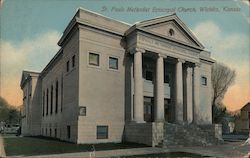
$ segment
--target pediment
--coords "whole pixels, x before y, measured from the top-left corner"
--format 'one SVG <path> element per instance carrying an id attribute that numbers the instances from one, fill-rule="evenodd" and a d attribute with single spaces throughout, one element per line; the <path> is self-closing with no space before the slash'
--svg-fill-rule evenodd
<path id="1" fill-rule="evenodd" d="M 197 47 L 199 47 L 203 49 L 204 47 L 198 40 L 188 27 L 174 14 L 175 15 L 166 16 L 149 20 L 143 21 L 138 24 L 137 23 L 137 28 L 140 28 L 145 30 L 151 33 L 158 35 L 160 35 L 173 40 Z"/>
<path id="2" fill-rule="evenodd" d="M 29 76 L 29 74 L 25 71 L 23 71 L 22 74 L 21 82 L 20 83 L 21 88 Z"/>

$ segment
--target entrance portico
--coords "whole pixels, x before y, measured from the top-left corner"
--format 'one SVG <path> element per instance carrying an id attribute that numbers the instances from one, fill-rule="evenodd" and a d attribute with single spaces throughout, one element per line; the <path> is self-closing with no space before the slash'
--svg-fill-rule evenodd
<path id="1" fill-rule="evenodd" d="M 145 50 L 141 48 L 135 48 L 136 52 L 133 53 L 134 57 L 134 79 L 133 77 L 134 85 L 134 109 L 134 116 L 133 120 L 137 123 L 143 123 L 146 121 L 144 113 L 146 108 L 144 108 L 144 97 L 150 97 L 154 100 L 152 109 L 151 113 L 154 117 L 151 122 L 163 122 L 167 119 L 165 115 L 165 109 L 164 99 L 171 99 L 171 104 L 167 106 L 173 106 L 169 112 L 174 116 L 174 122 L 179 123 L 185 122 L 189 123 L 193 122 L 193 114 L 194 108 L 193 104 L 195 98 L 193 94 L 194 93 L 193 89 L 197 91 L 198 90 L 196 85 L 199 80 L 195 80 L 193 74 L 193 69 L 197 71 L 198 68 L 194 68 L 198 65 L 182 59 L 177 59 L 170 56 L 165 55 L 158 53 L 153 53 Z M 145 58 L 151 59 L 153 62 L 148 63 L 153 65 L 152 66 L 155 71 L 151 72 L 153 76 L 151 83 L 153 88 L 149 89 L 147 84 L 151 84 L 150 83 L 146 76 L 143 76 L 144 69 L 148 69 L 143 67 L 143 63 L 147 63 L 147 60 Z M 171 71 L 176 75 L 172 76 L 165 76 L 166 68 L 167 70 L 170 63 L 175 69 Z M 171 82 L 165 83 L 164 78 L 170 77 L 175 81 Z M 166 95 L 165 94 L 168 90 L 170 94 Z M 149 95 L 146 93 L 151 93 L 154 95 Z"/>
<path id="2" fill-rule="evenodd" d="M 133 57 L 133 75 L 131 76 L 133 84 L 132 84 L 134 91 L 132 91 L 133 99 L 131 110 L 132 115 L 131 120 L 137 123 L 154 122 L 163 122 L 166 120 L 170 122 L 180 123 L 181 124 L 185 122 L 188 123 L 196 122 L 198 118 L 195 116 L 199 111 L 200 99 L 199 101 L 200 77 L 199 69 L 200 63 L 200 54 L 204 48 L 190 31 L 179 20 L 175 14 L 171 16 L 152 20 L 139 23 L 130 28 L 126 33 L 127 50 Z M 148 61 L 144 61 L 145 57 L 149 57 L 151 61 L 148 65 L 154 70 L 152 73 L 153 78 L 150 83 L 143 75 L 144 70 L 143 63 Z M 152 119 L 145 119 L 144 111 L 149 108 L 144 108 L 144 97 L 150 97 L 152 101 L 149 101 L 153 107 L 151 113 Z M 171 77 L 171 83 L 165 83 L 165 78 Z M 167 114 L 171 115 L 171 119 L 166 118 Z M 165 72 L 172 71 L 170 76 Z M 169 105 L 166 105 L 166 99 L 168 99 Z M 164 94 L 168 91 L 168 95 Z M 147 113 L 145 117 L 149 117 Z M 164 106 L 170 106 L 169 108 Z"/>

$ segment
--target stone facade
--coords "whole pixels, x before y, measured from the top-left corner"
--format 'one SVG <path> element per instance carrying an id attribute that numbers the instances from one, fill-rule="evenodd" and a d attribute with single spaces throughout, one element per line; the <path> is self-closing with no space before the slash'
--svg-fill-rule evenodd
<path id="1" fill-rule="evenodd" d="M 185 123 L 189 124 L 212 125 L 211 98 L 211 67 L 214 61 L 210 56 L 210 52 L 206 51 L 203 46 L 179 18 L 175 14 L 159 18 L 142 21 L 133 25 L 118 21 L 112 19 L 84 9 L 79 9 L 65 30 L 58 44 L 61 48 L 40 74 L 24 70 L 21 84 L 24 94 L 23 121 L 22 119 L 23 135 L 40 135 L 77 143 L 96 143 L 130 141 L 154 146 L 162 142 L 164 138 L 164 122 L 168 122 L 181 124 Z M 30 96 L 34 102 L 26 102 L 27 90 L 31 86 L 36 89 Z M 34 122 L 30 125 L 29 121 Z"/>

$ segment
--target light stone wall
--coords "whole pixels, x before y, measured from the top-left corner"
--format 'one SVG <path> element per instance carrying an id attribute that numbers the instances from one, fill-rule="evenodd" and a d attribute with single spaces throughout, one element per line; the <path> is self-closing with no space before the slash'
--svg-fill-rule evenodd
<path id="1" fill-rule="evenodd" d="M 28 124 L 29 126 L 28 119 L 29 115 L 28 110 L 29 106 L 28 104 L 28 100 L 27 95 L 28 97 L 28 91 L 29 83 L 25 83 L 27 84 L 23 87 L 22 91 L 23 89 L 23 97 L 27 96 L 26 97 L 26 98 L 24 101 L 23 99 L 22 115 L 22 119 L 21 123 L 22 129 L 22 135 L 28 135 L 29 133 L 28 128 L 29 130 Z"/>
<path id="2" fill-rule="evenodd" d="M 51 137 L 55 137 L 55 128 L 57 128 L 57 138 L 61 139 L 66 141 L 77 142 L 77 129 L 78 107 L 78 97 L 73 97 L 78 95 L 78 75 L 79 67 L 78 69 L 79 40 L 79 35 L 77 30 L 63 47 L 63 54 L 53 66 L 49 69 L 47 74 L 42 78 L 42 93 L 45 92 L 45 114 L 42 120 L 42 127 L 41 131 L 43 131 L 43 135 L 46 136 L 49 136 L 49 129 L 51 129 L 52 133 Z M 58 111 L 56 115 L 55 111 L 55 94 L 56 96 L 55 89 L 57 79 L 58 81 Z M 53 94 L 53 115 L 50 114 L 51 90 L 51 85 L 53 84 L 54 93 Z M 49 109 L 48 115 L 46 117 L 46 95 L 47 87 L 49 90 L 49 105 L 48 109 Z M 69 139 L 67 137 L 67 125 L 71 126 L 71 135 Z M 68 73 L 66 70 L 66 65 L 67 61 L 70 61 L 70 68 Z M 72 68 L 72 56 L 75 55 L 75 66 L 76 67 Z M 63 93 L 61 86 L 63 81 Z M 47 135 L 44 132 L 47 127 Z"/>
<path id="3" fill-rule="evenodd" d="M 195 116 L 193 117 L 197 119 L 196 123 L 201 124 L 212 124 L 212 108 L 211 103 L 212 99 L 212 95 L 211 88 L 212 90 L 211 79 L 211 64 L 204 62 L 201 61 L 200 72 L 200 81 L 202 76 L 203 76 L 207 78 L 207 84 L 206 86 L 201 84 L 201 80 L 200 83 L 200 105 L 197 110 L 198 110 L 197 116 Z"/>
<path id="4" fill-rule="evenodd" d="M 104 15 L 97 14 L 87 10 L 80 9 L 79 12 L 78 16 L 83 22 L 91 24 L 95 26 L 100 27 L 107 30 L 111 30 L 118 33 L 124 34 L 124 32 L 128 29 L 130 25 L 120 21 L 111 19 L 111 18 L 103 16 Z"/>
<path id="5" fill-rule="evenodd" d="M 137 123 L 131 122 L 125 125 L 125 135 L 124 137 L 127 142 L 132 142 L 141 144 L 145 144 L 151 146 L 153 144 L 152 141 L 152 135 L 153 137 L 152 128 L 152 123 Z"/>
<path id="6" fill-rule="evenodd" d="M 214 127 L 215 134 L 215 138 L 217 138 L 219 140 L 223 140 L 222 135 L 222 125 L 220 124 L 215 124 Z"/>
<path id="7" fill-rule="evenodd" d="M 23 88 L 23 93 L 26 98 L 24 101 L 22 109 L 22 116 L 26 116 L 24 117 L 23 117 L 21 122 L 22 128 L 22 135 L 27 136 L 33 136 L 40 135 L 41 119 L 40 114 L 40 110 L 41 109 L 37 108 L 40 104 L 40 88 L 41 84 L 39 80 L 38 79 L 38 75 L 31 72 L 30 74 L 31 78 L 28 80 L 26 82 Z"/>
<path id="8" fill-rule="evenodd" d="M 80 35 L 79 72 L 79 106 L 83 106 L 86 107 L 86 116 L 79 116 L 78 121 L 78 143 L 90 143 L 113 142 L 121 142 L 123 133 L 125 112 L 125 106 L 124 108 L 125 100 L 125 65 L 124 61 L 125 51 L 121 45 L 121 37 L 95 30 L 90 29 L 85 27 L 80 29 Z M 108 125 L 108 139 L 97 139 L 96 132 L 96 125 Z M 89 65 L 89 52 L 95 53 L 99 54 L 100 64 L 99 66 L 93 66 Z M 114 57 L 118 58 L 118 70 L 113 70 L 109 69 L 109 57 Z"/>
<path id="9" fill-rule="evenodd" d="M 125 125 L 125 131 L 124 135 L 125 141 L 130 142 L 132 142 L 141 144 L 145 144 L 153 147 L 158 145 L 163 141 L 164 137 L 164 123 L 162 122 L 144 123 L 140 123 L 130 122 Z"/>
<path id="10" fill-rule="evenodd" d="M 51 137 L 55 137 L 55 129 L 57 129 L 57 138 L 67 141 L 78 143 L 93 143 L 116 142 L 121 142 L 124 135 L 126 141 L 141 143 L 154 146 L 158 144 L 162 141 L 164 132 L 163 123 L 137 123 L 129 122 L 131 120 L 133 111 L 132 104 L 133 100 L 132 93 L 133 89 L 132 72 L 133 74 L 132 65 L 133 61 L 131 54 L 125 52 L 125 48 L 140 46 L 147 51 L 151 51 L 157 53 L 170 53 L 168 55 L 176 59 L 179 58 L 195 63 L 200 60 L 197 53 L 177 46 L 172 48 L 169 43 L 161 41 L 155 36 L 151 35 L 143 38 L 135 33 L 126 39 L 128 43 L 124 44 L 123 34 L 130 27 L 128 25 L 85 10 L 79 10 L 75 18 L 80 24 L 76 24 L 73 28 L 74 19 L 64 33 L 65 40 L 61 43 L 63 52 L 50 66 L 41 77 L 41 87 L 40 93 L 38 92 L 33 104 L 37 104 L 39 108 L 34 111 L 34 116 L 39 116 L 37 120 L 30 124 L 30 119 L 25 120 L 23 127 L 24 132 L 40 133 L 45 136 L 49 136 L 51 128 Z M 211 91 L 211 64 L 201 59 L 200 75 L 207 78 L 207 86 L 200 85 L 199 89 L 200 97 L 200 101 L 195 118 L 198 124 L 212 124 Z M 156 27 L 154 31 L 158 32 L 168 27 L 174 28 L 176 32 L 175 37 L 178 40 L 190 43 L 189 39 L 184 36 L 180 30 L 172 25 L 170 25 Z M 98 125 L 108 125 L 108 139 L 97 139 L 97 133 L 96 129 Z M 93 66 L 89 65 L 89 52 L 95 53 L 99 54 L 100 66 Z M 118 58 L 118 70 L 113 70 L 109 69 L 109 57 L 114 57 Z M 59 83 L 58 114 L 55 113 L 55 89 L 57 79 Z M 50 113 L 51 97 L 51 85 L 53 85 L 53 114 Z M 86 107 L 86 116 L 79 116 L 79 107 Z M 49 89 L 48 110 L 48 114 L 46 117 L 46 96 L 47 88 Z M 42 117 L 42 105 L 43 92 L 45 92 L 45 104 L 44 102 L 45 115 Z M 71 137 L 67 139 L 67 126 L 71 126 Z M 70 60 L 70 71 L 66 72 L 66 62 Z M 30 115 L 31 107 L 27 106 L 25 110 L 26 114 Z M 75 55 L 75 67 L 72 69 L 72 56 Z M 67 32 L 72 25 L 72 31 L 66 36 Z M 125 126 L 125 108 L 126 110 L 126 119 L 128 122 Z M 40 115 L 42 119 L 40 126 L 39 119 Z M 34 79 L 32 86 L 36 84 Z M 61 88 L 63 82 L 63 93 Z M 153 44 L 158 42 L 158 46 Z M 151 40 L 154 42 L 146 42 Z M 144 41 L 141 39 L 148 39 Z"/>
<path id="11" fill-rule="evenodd" d="M 36 77 L 32 77 L 32 81 L 31 79 L 32 85 L 32 92 L 31 109 L 31 126 L 30 131 L 32 136 L 40 135 L 41 121 L 41 109 L 36 107 L 40 107 L 38 106 L 41 105 L 41 82 L 38 78 L 38 76 Z"/>
<path id="12" fill-rule="evenodd" d="M 159 34 L 163 35 L 168 36 L 170 37 L 169 30 L 173 28 L 174 34 L 171 38 L 175 38 L 176 39 L 184 42 L 189 44 L 193 44 L 189 38 L 185 36 L 184 32 L 173 22 L 167 22 L 160 24 L 149 27 L 149 31 L 150 30 Z"/>

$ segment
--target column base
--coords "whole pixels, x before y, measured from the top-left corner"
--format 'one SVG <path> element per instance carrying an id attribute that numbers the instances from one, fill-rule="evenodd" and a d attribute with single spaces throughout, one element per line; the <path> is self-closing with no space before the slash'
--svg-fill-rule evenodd
<path id="1" fill-rule="evenodd" d="M 162 123 L 166 122 L 166 121 L 162 119 L 160 120 L 156 120 L 153 122 L 159 123 L 164 122 Z"/>
<path id="2" fill-rule="evenodd" d="M 148 123 L 145 121 L 139 121 L 138 121 L 133 120 L 129 122 L 133 123 Z"/>

